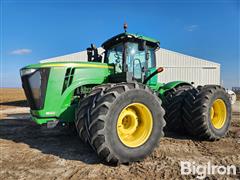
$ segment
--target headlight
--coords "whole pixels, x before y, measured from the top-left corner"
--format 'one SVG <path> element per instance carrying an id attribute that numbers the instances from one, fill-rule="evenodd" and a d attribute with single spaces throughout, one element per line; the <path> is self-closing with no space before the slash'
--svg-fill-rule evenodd
<path id="1" fill-rule="evenodd" d="M 23 76 L 28 75 L 33 73 L 38 69 L 21 69 L 20 71 L 20 75 Z"/>

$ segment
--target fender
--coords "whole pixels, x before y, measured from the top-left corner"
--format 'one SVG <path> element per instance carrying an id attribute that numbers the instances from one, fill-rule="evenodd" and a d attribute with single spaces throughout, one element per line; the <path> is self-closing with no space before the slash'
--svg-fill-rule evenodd
<path id="1" fill-rule="evenodd" d="M 59 108 L 57 111 L 57 116 L 61 116 L 59 115 L 65 110 L 66 110 L 67 107 L 69 107 L 73 96 L 73 94 L 75 90 L 76 89 L 82 86 L 87 85 L 99 85 L 103 83 L 103 79 L 101 80 L 102 79 L 97 79 L 91 78 L 87 79 L 85 78 L 84 80 L 80 80 L 77 82 L 73 84 L 69 87 L 66 90 L 63 94 L 61 98 L 61 100 Z"/>
<path id="2" fill-rule="evenodd" d="M 159 84 L 158 88 L 157 89 L 158 93 L 159 92 L 161 100 L 163 98 L 164 98 L 165 91 L 166 93 L 167 91 L 177 87 L 181 85 L 191 85 L 190 83 L 183 81 L 171 81 L 173 82 L 169 82 L 166 84 Z"/>

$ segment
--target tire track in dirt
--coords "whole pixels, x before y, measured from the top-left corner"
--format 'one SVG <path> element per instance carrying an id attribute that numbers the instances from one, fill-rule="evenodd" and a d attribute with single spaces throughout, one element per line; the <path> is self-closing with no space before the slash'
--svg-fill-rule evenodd
<path id="1" fill-rule="evenodd" d="M 159 147 L 148 157 L 144 161 L 127 165 L 122 165 L 114 167 L 101 163 L 94 152 L 86 145 L 81 142 L 77 137 L 65 128 L 47 129 L 42 128 L 34 124 L 28 119 L 4 119 L 0 120 L 0 142 L 1 146 L 0 171 L 0 179 L 104 179 L 108 178 L 115 179 L 196 179 L 195 175 L 183 176 L 180 173 L 180 161 L 194 161 L 198 164 L 203 164 L 209 161 L 214 164 L 226 166 L 230 164 L 236 165 L 240 165 L 240 144 L 237 140 L 237 133 L 240 129 L 239 122 L 239 114 L 233 114 L 233 122 L 228 136 L 218 141 L 213 142 L 201 141 L 196 141 L 188 137 L 184 137 L 173 135 L 168 135 L 161 139 Z M 240 173 L 236 176 L 223 177 L 216 175 L 210 176 L 209 179 L 240 179 Z"/>

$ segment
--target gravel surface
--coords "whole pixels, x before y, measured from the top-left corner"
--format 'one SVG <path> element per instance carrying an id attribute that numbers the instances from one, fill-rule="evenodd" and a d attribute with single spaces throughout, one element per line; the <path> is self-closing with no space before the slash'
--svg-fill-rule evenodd
<path id="1" fill-rule="evenodd" d="M 0 163 L 0 179 L 108 179 L 106 178 L 116 179 L 195 179 L 196 175 L 181 176 L 180 171 L 180 161 L 193 161 L 197 164 L 205 164 L 210 161 L 212 164 L 225 166 L 230 165 L 238 166 L 238 174 L 234 176 L 208 175 L 209 179 L 240 179 L 240 121 L 239 102 L 233 106 L 234 111 L 230 131 L 226 137 L 214 142 L 202 141 L 197 141 L 188 137 L 167 133 L 166 137 L 162 138 L 159 147 L 147 158 L 144 161 L 127 165 L 114 166 L 110 166 L 100 161 L 96 155 L 88 145 L 82 143 L 76 135 L 66 127 L 58 127 L 54 129 L 48 129 L 39 126 L 30 121 L 29 116 L 29 110 L 24 99 L 15 99 L 10 92 L 12 97 L 5 98 L 1 103 L 0 113 L 1 117 L 0 124 L 0 150 L 1 154 Z M 7 96 L 6 92 L 0 96 Z"/>

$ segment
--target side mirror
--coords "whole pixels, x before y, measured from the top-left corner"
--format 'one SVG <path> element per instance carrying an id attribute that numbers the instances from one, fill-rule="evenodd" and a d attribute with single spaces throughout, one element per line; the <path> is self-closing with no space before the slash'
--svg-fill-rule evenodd
<path id="1" fill-rule="evenodd" d="M 146 47 L 146 41 L 142 40 L 140 40 L 140 42 L 138 44 L 138 50 L 140 51 L 144 51 Z"/>
<path id="2" fill-rule="evenodd" d="M 87 48 L 87 49 L 88 62 L 90 62 L 92 61 L 93 54 L 92 56 L 92 48 Z"/>
<path id="3" fill-rule="evenodd" d="M 101 62 L 102 60 L 102 56 L 98 54 L 98 50 L 96 46 L 93 44 L 91 44 L 91 47 L 87 48 L 88 61 L 91 62 L 91 61 L 96 62 Z"/>

